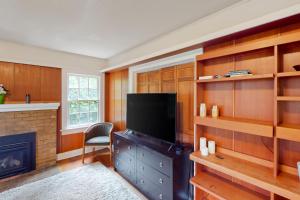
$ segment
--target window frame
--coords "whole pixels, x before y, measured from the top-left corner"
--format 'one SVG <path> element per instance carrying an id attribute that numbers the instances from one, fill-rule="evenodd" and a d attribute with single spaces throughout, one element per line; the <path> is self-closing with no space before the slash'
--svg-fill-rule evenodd
<path id="1" fill-rule="evenodd" d="M 67 125 L 67 129 L 71 130 L 72 129 L 85 128 L 95 123 L 99 123 L 100 122 L 101 108 L 101 102 L 100 87 L 100 77 L 96 75 L 85 74 L 71 73 L 67 73 L 67 86 L 66 105 L 66 109 L 67 117 L 66 115 L 67 121 L 66 119 Z M 69 97 L 70 88 L 69 87 L 69 77 L 71 76 L 75 76 L 87 78 L 96 78 L 97 80 L 97 100 L 93 100 L 96 101 L 98 101 L 98 109 L 97 122 L 89 122 L 85 124 L 71 125 L 70 122 L 70 116 L 69 118 L 70 111 L 69 104 L 70 102 L 68 97 Z M 79 83 L 79 87 L 78 88 L 80 92 L 80 81 Z M 86 101 L 94 101 L 89 99 L 89 100 Z M 79 102 L 79 100 L 76 101 Z M 90 113 L 89 111 L 88 113 Z M 89 90 L 89 87 L 88 88 Z"/>

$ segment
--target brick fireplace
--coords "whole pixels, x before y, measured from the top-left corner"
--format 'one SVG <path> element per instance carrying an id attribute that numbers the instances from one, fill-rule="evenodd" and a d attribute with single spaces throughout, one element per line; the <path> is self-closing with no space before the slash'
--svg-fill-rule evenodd
<path id="1" fill-rule="evenodd" d="M 56 153 L 57 119 L 57 109 L 37 110 L 15 111 L 9 111 L 1 112 L 1 105 L 0 108 L 0 137 L 3 136 L 15 135 L 19 133 L 30 132 L 34 132 L 36 136 L 36 169 L 42 169 L 56 164 Z"/>

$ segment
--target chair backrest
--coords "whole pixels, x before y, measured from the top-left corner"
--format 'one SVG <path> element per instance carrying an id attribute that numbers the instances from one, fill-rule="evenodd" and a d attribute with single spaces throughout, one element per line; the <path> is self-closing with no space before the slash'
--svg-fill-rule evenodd
<path id="1" fill-rule="evenodd" d="M 113 124 L 109 122 L 104 122 L 102 123 L 97 123 L 92 125 L 84 131 L 85 137 L 85 141 L 91 138 L 99 136 L 110 136 L 111 132 L 113 128 Z"/>

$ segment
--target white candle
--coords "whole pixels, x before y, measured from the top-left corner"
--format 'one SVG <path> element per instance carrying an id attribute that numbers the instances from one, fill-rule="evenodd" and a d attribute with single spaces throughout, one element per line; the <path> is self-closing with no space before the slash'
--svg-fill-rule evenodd
<path id="1" fill-rule="evenodd" d="M 200 151 L 201 149 L 202 148 L 207 147 L 206 143 L 207 141 L 205 137 L 200 137 Z"/>
<path id="2" fill-rule="evenodd" d="M 297 161 L 297 165 L 299 178 L 300 181 L 300 160 L 298 163 Z"/>
<path id="3" fill-rule="evenodd" d="M 207 147 L 203 147 L 202 149 L 201 147 L 201 155 L 204 156 L 208 156 L 208 148 Z"/>
<path id="4" fill-rule="evenodd" d="M 208 141 L 208 150 L 210 154 L 215 154 L 215 141 Z"/>

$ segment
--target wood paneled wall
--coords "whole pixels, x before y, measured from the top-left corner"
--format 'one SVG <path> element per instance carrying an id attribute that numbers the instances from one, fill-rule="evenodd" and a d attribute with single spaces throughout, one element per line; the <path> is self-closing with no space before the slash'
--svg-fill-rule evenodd
<path id="1" fill-rule="evenodd" d="M 31 100 L 39 102 L 61 102 L 61 69 L 59 68 L 48 67 L 33 65 L 22 64 L 7 62 L 0 62 L 0 82 L 10 91 L 6 98 L 6 103 L 25 102 L 25 96 L 27 93 L 31 95 Z M 57 122 L 57 152 L 60 152 L 61 144 L 61 138 L 60 134 L 61 124 L 61 107 L 58 111 Z"/>
<path id="2" fill-rule="evenodd" d="M 122 70 L 108 73 L 105 74 L 105 120 L 113 123 L 114 125 L 114 130 L 125 130 L 126 126 L 126 100 L 128 89 L 128 69 L 124 69 L 126 70 Z"/>
<path id="3" fill-rule="evenodd" d="M 181 65 L 163 68 L 159 70 L 142 73 L 137 74 L 137 93 L 158 93 L 162 92 L 167 93 L 177 93 L 177 139 L 184 142 L 193 143 L 193 100 L 194 96 L 193 92 L 194 88 L 193 86 L 194 82 L 194 63 L 189 63 Z"/>

